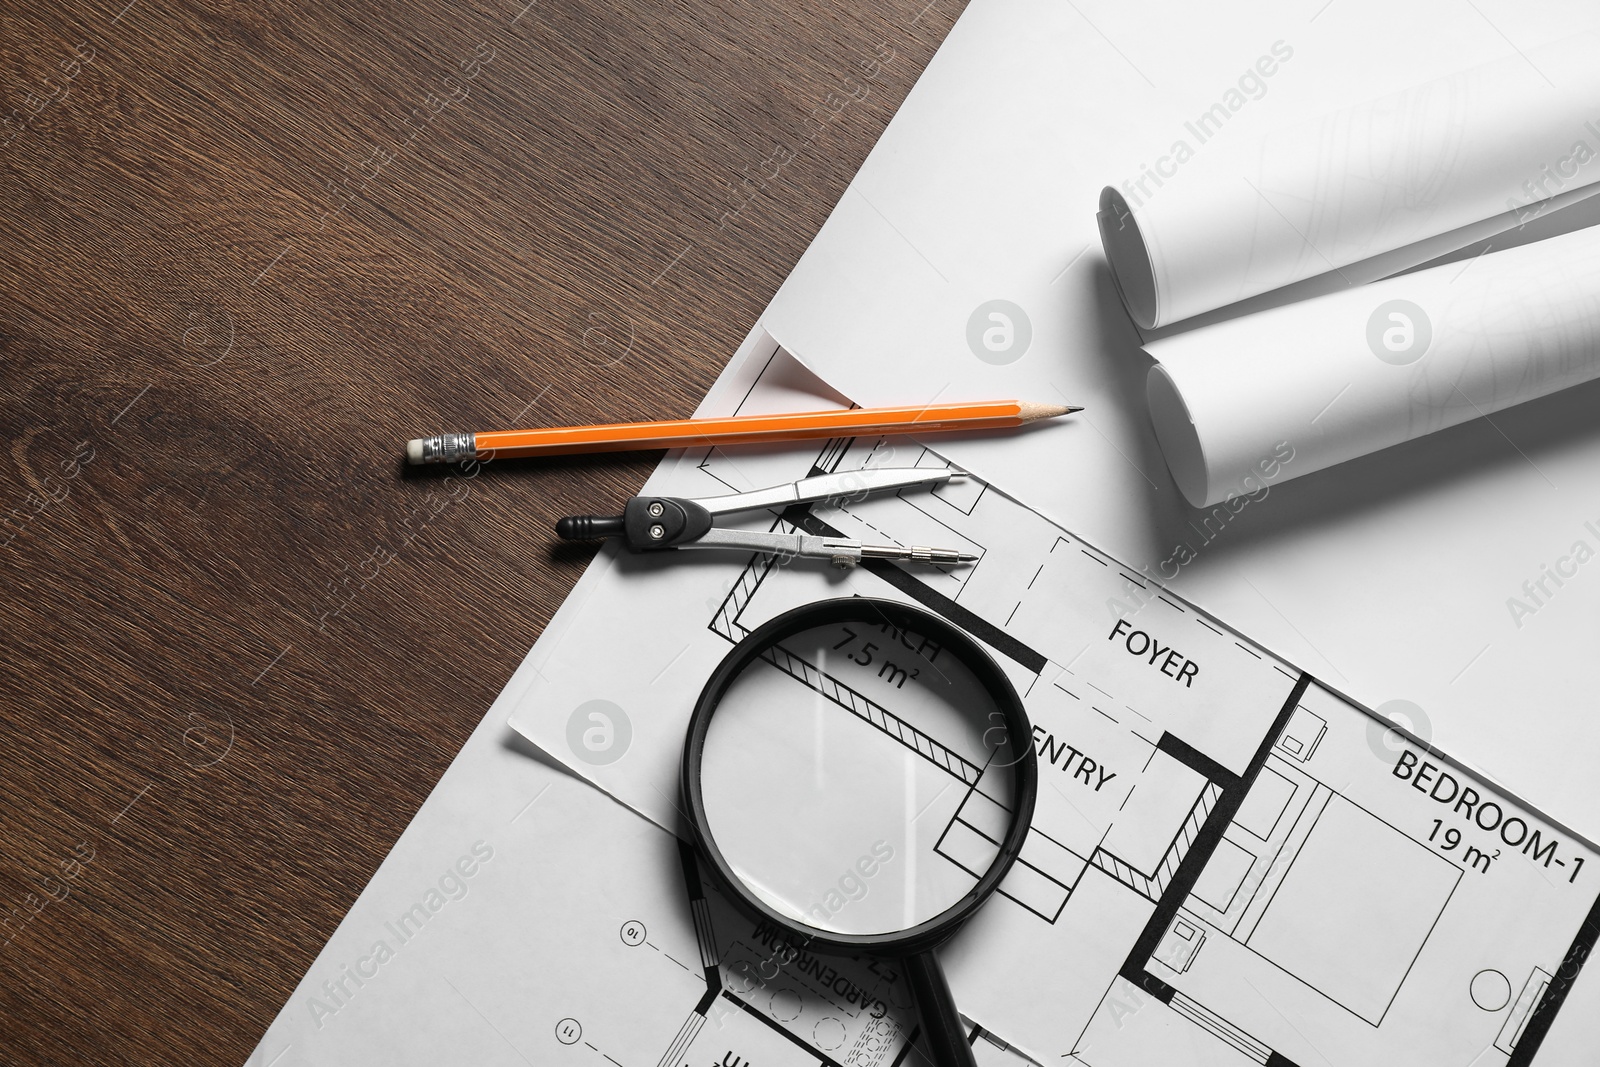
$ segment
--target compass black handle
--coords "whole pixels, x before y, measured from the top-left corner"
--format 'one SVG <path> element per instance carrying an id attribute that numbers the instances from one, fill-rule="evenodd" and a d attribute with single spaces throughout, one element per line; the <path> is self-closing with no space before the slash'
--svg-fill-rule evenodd
<path id="1" fill-rule="evenodd" d="M 626 524 L 623 516 L 578 515 L 561 518 L 555 523 L 555 532 L 561 539 L 578 541 L 599 539 L 616 536 L 623 536 L 626 532 Z"/>

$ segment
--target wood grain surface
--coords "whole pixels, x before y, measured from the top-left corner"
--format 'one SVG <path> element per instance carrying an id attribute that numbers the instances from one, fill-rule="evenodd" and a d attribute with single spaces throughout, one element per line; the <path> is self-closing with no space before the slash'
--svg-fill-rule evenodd
<path id="1" fill-rule="evenodd" d="M 0 743 L 0 1061 L 8 1064 L 241 1063 L 587 563 L 589 551 L 554 543 L 553 519 L 618 501 L 641 485 L 657 454 L 520 462 L 409 475 L 398 460 L 404 439 L 432 432 L 688 415 L 799 256 L 959 12 L 960 0 L 770 5 L 744 0 L 629 5 L 616 0 L 314 3 L 273 0 L 66 0 L 60 5 L 9 3 L 0 20 L 0 411 L 8 449 L 0 468 L 0 701 L 5 727 Z"/>

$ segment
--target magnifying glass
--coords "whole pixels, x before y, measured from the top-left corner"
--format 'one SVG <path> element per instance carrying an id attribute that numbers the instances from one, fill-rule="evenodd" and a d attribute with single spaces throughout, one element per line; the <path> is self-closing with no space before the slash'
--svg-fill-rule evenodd
<path id="1" fill-rule="evenodd" d="M 940 616 L 893 601 L 857 597 L 824 601 L 790 610 L 752 631 L 725 657 L 703 690 L 690 722 L 682 766 L 682 791 L 696 845 L 724 893 L 751 917 L 783 931 L 795 947 L 833 954 L 896 957 L 911 990 L 932 1059 L 939 1067 L 975 1067 L 972 1052 L 934 949 L 960 928 L 997 888 L 1024 845 L 1034 809 L 1038 771 L 1029 723 L 1017 692 L 990 656 L 970 637 Z"/>

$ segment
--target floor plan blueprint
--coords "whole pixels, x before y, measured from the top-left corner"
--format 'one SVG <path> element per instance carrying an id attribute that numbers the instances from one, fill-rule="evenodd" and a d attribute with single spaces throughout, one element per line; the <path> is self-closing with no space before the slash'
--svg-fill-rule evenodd
<path id="1" fill-rule="evenodd" d="M 1600 876 L 1592 849 L 1425 745 L 1392 743 L 1368 713 L 1003 493 L 970 478 L 887 497 L 800 506 L 751 520 L 762 528 L 963 549 L 980 557 L 972 567 L 939 569 L 872 562 L 850 573 L 753 554 L 681 553 L 667 560 L 607 552 L 560 632 L 530 655 L 531 681 L 511 704 L 511 725 L 581 775 L 665 828 L 678 829 L 677 774 L 685 721 L 701 685 L 735 641 L 780 611 L 821 598 L 854 594 L 906 599 L 947 618 L 984 642 L 1024 696 L 1040 761 L 1040 796 L 1027 847 L 995 900 L 943 952 L 957 1001 L 976 1024 L 1040 1062 L 1118 1065 L 1530 1064 L 1600 930 Z M 937 452 L 902 440 L 850 438 L 811 449 L 690 452 L 657 470 L 648 491 L 692 498 L 872 466 L 947 465 Z M 827 394 L 796 362 L 773 350 L 739 410 L 776 410 L 800 397 Z M 973 788 L 944 826 L 939 853 L 954 865 L 1004 818 L 992 800 Z M 851 1047 L 836 1062 L 872 1063 Z"/>

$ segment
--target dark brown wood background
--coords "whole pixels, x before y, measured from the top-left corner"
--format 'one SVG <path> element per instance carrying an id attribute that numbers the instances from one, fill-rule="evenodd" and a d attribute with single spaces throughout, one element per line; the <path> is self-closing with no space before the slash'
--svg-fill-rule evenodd
<path id="1" fill-rule="evenodd" d="M 738 0 L 636 5 L 610 0 L 310 3 L 275 0 L 68 0 L 62 5 L 10 3 L 0 20 L 0 412 L 8 448 L 0 465 L 0 703 L 5 729 L 0 744 L 0 1063 L 241 1063 L 578 576 L 590 553 L 554 544 L 552 520 L 635 492 L 657 455 L 494 464 L 477 474 L 408 475 L 398 460 L 402 440 L 428 432 L 688 415 L 809 241 L 959 12 L 960 0 L 774 5 Z"/>

